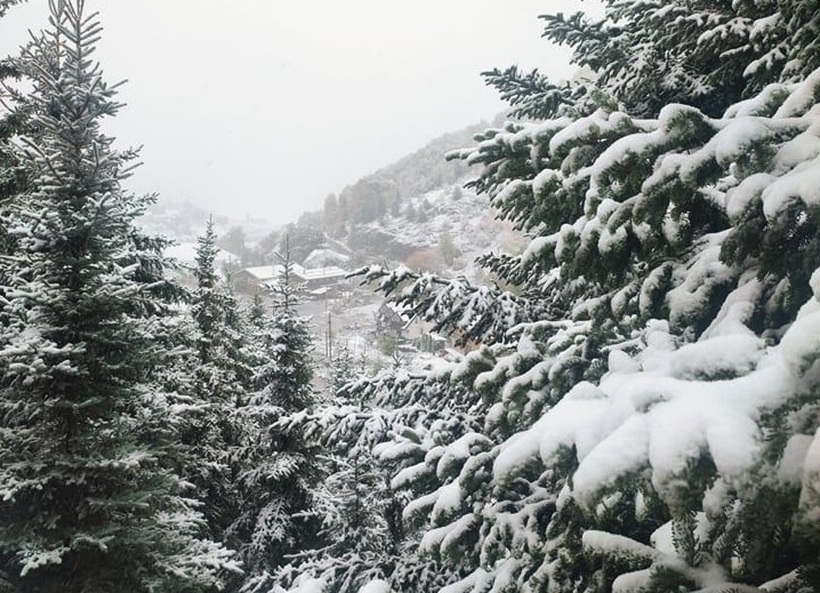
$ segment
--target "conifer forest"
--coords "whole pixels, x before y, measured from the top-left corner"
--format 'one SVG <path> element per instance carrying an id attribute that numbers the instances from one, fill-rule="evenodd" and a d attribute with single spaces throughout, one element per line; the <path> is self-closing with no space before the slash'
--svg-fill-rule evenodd
<path id="1" fill-rule="evenodd" d="M 520 253 L 486 252 L 477 261 L 490 280 L 482 283 L 402 266 L 366 265 L 354 279 L 453 338 L 465 354 L 421 372 L 397 365 L 363 373 L 340 351 L 328 368 L 317 368 L 310 325 L 297 308 L 302 293 L 289 277 L 294 265 L 287 248 L 277 254 L 285 281 L 252 302 L 239 297 L 217 268 L 217 231 L 203 220 L 192 287 L 177 281 L 166 238 L 145 231 L 138 220 L 157 198 L 127 191 L 127 178 L 138 175 L 139 150 L 119 150 L 103 129 L 123 106 L 94 54 L 106 16 L 86 9 L 83 0 L 49 0 L 51 20 L 0 66 L 0 593 L 513 593 L 820 592 L 820 4 L 814 0 L 605 0 L 603 16 L 542 15 L 544 38 L 570 48 L 580 74 L 567 84 L 513 65 L 482 74 L 510 107 L 504 120 L 445 157 L 470 169 L 469 189 L 527 238 Z M 326 394 L 313 386 L 319 372 L 331 374 Z M 19 0 L 0 0 L 1 19 Z"/>

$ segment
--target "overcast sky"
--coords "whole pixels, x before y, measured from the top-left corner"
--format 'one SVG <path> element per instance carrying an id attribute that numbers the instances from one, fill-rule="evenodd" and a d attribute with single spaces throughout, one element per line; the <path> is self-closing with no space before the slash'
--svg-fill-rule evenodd
<path id="1" fill-rule="evenodd" d="M 546 12 L 569 12 L 591 5 L 573 0 L 203 0 L 88 0 L 86 8 L 100 10 L 105 31 L 98 54 L 109 81 L 128 79 L 119 97 L 129 104 L 107 128 L 125 145 L 143 145 L 143 165 L 131 185 L 139 192 L 159 192 L 163 197 L 194 202 L 218 214 L 267 217 L 275 225 L 295 220 L 302 211 L 320 208 L 325 196 L 420 147 L 436 136 L 492 117 L 505 106 L 483 82 L 479 72 L 495 67 L 538 67 L 559 79 L 571 75 L 566 50 L 556 49 L 540 38 L 543 27 L 537 16 Z M 30 0 L 0 20 L 0 51 L 6 55 L 26 39 L 28 29 L 39 29 L 46 20 L 47 0 Z"/>

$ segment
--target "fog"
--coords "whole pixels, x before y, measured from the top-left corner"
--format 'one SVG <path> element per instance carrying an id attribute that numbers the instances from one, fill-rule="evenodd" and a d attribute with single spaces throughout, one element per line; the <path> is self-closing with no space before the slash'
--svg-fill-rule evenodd
<path id="1" fill-rule="evenodd" d="M 480 77 L 480 71 L 517 64 L 526 68 L 538 67 L 558 79 L 571 75 L 567 51 L 553 47 L 540 38 L 543 26 L 536 16 L 545 12 L 575 11 L 582 3 L 526 0 L 417 0 L 413 2 L 387 2 L 383 0 L 236 0 L 230 3 L 211 0 L 89 0 L 86 7 L 100 11 L 105 33 L 97 55 L 110 82 L 128 78 L 120 96 L 128 105 L 107 128 L 125 146 L 143 145 L 143 165 L 130 183 L 137 192 L 157 192 L 165 198 L 194 202 L 214 212 L 239 218 L 264 217 L 277 225 L 295 219 L 303 210 L 319 208 L 325 196 L 418 148 L 436 136 L 495 116 L 506 107 Z M 27 29 L 39 29 L 46 20 L 46 0 L 30 0 L 0 20 L 0 51 L 10 53 L 27 38 Z"/>

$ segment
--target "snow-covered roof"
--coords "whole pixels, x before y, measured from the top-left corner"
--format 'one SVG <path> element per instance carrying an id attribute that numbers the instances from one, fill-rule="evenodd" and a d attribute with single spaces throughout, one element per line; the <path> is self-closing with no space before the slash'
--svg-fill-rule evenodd
<path id="1" fill-rule="evenodd" d="M 343 277 L 348 273 L 344 270 L 335 266 L 328 266 L 330 267 L 314 268 L 302 268 L 298 273 L 294 268 L 294 273 L 301 277 L 306 281 L 313 280 L 339 278 Z"/>
<path id="2" fill-rule="evenodd" d="M 342 278 L 347 274 L 347 271 L 335 266 L 319 268 L 306 268 L 297 264 L 291 264 L 291 272 L 293 276 L 300 280 L 305 281 Z M 261 282 L 268 282 L 281 277 L 284 271 L 284 267 L 280 265 L 262 266 L 245 268 L 244 272 L 255 278 Z"/>
<path id="3" fill-rule="evenodd" d="M 314 249 L 304 261 L 305 265 L 309 268 L 317 268 L 333 264 L 340 263 L 344 264 L 350 260 L 350 256 L 339 252 L 329 248 Z"/>
<path id="4" fill-rule="evenodd" d="M 281 267 L 279 266 L 274 266 L 268 265 L 266 266 L 250 267 L 242 269 L 244 272 L 260 281 L 265 281 L 274 279 L 279 275 Z"/>

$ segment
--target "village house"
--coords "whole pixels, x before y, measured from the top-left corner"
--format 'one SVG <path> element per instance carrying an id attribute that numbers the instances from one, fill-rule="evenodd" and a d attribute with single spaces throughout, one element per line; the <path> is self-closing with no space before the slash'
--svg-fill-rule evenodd
<path id="1" fill-rule="evenodd" d="M 348 283 L 346 278 L 347 270 L 334 266 L 330 266 L 318 268 L 306 268 L 297 264 L 292 264 L 290 281 L 295 284 L 301 285 L 308 294 L 319 294 L 324 295 L 343 289 Z M 269 265 L 245 268 L 236 273 L 234 277 L 234 283 L 237 290 L 248 293 L 254 293 L 276 285 L 284 275 L 284 265 Z"/>

